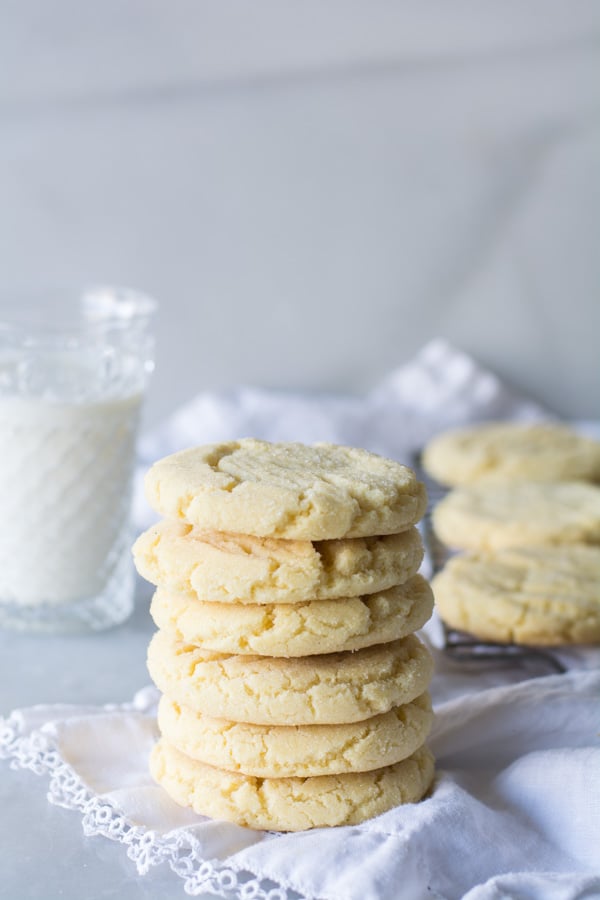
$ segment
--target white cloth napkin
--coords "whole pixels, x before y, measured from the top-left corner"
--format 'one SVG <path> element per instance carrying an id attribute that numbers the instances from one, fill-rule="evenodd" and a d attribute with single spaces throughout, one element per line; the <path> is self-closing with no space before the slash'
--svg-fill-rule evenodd
<path id="1" fill-rule="evenodd" d="M 290 900 L 298 896 L 315 900 L 419 900 L 423 898 L 483 900 L 525 896 L 531 900 L 570 900 L 600 896 L 600 745 L 598 739 L 599 670 L 547 676 L 479 691 L 474 682 L 471 693 L 436 704 L 436 723 L 430 744 L 437 758 L 437 777 L 432 796 L 418 804 L 399 807 L 361 825 L 286 835 L 267 834 L 205 819 L 175 805 L 147 774 L 147 756 L 156 737 L 154 712 L 157 695 L 153 687 L 140 692 L 130 706 L 113 708 L 44 706 L 13 713 L 0 728 L 0 753 L 18 765 L 50 776 L 49 799 L 81 812 L 85 835 L 101 835 L 124 842 L 140 873 L 164 861 L 183 877 L 185 889 L 192 894 L 213 891 L 246 900 Z M 439 685 L 445 693 L 453 671 L 440 657 L 432 689 L 435 701 Z"/>
<path id="2" fill-rule="evenodd" d="M 597 734 L 600 691 L 600 650 L 581 648 L 560 654 L 570 670 L 566 675 L 545 675 L 515 666 L 498 668 L 488 663 L 460 667 L 433 645 L 437 669 L 431 687 L 437 719 L 430 744 L 437 758 L 437 778 L 431 796 L 419 804 L 396 808 L 362 825 L 286 835 L 263 833 L 200 817 L 175 805 L 147 774 L 147 757 L 156 736 L 154 687 L 141 690 L 130 705 L 116 707 L 42 706 L 16 711 L 0 724 L 0 754 L 18 765 L 50 777 L 49 799 L 80 812 L 85 834 L 99 834 L 124 843 L 140 874 L 163 862 L 181 876 L 190 895 L 208 891 L 245 900 L 390 900 L 422 898 L 484 900 L 523 897 L 533 900 L 576 900 L 600 895 L 600 745 Z M 435 430 L 465 421 L 495 417 L 533 418 L 545 415 L 540 408 L 511 394 L 491 375 L 441 341 L 435 341 L 365 398 L 292 396 L 245 388 L 228 395 L 203 394 L 142 442 L 143 469 L 155 458 L 190 444 L 250 435 L 271 439 L 327 440 L 364 446 L 407 461 Z M 152 519 L 137 485 L 136 516 L 139 527 Z M 435 637 L 435 620 L 424 636 Z"/>

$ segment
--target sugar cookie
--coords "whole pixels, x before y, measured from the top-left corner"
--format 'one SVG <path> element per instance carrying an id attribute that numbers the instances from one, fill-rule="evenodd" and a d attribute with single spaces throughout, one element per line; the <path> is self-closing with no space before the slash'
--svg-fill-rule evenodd
<path id="1" fill-rule="evenodd" d="M 279 540 L 242 535 L 199 531 L 186 523 L 161 521 L 139 537 L 134 546 L 134 562 L 140 574 L 148 580 L 178 593 L 195 595 L 199 600 L 258 604 L 271 603 L 295 603 L 299 601 L 354 596 L 381 590 L 406 581 L 419 569 L 423 555 L 422 541 L 416 527 L 394 535 L 315 542 Z"/>
<path id="2" fill-rule="evenodd" d="M 532 547 L 501 550 L 484 554 L 453 557 L 432 582 L 440 615 L 450 626 L 487 640 L 528 644 L 551 645 L 600 642 L 600 548 L 583 545 L 567 545 L 559 547 Z"/>
<path id="3" fill-rule="evenodd" d="M 426 647 L 413 635 L 390 643 L 365 648 L 352 653 L 338 653 L 289 659 L 212 653 L 176 640 L 169 632 L 158 631 L 151 640 L 148 651 L 148 669 L 153 680 L 161 691 L 177 702 L 211 717 L 255 724 L 297 725 L 308 724 L 345 724 L 365 719 L 409 702 L 426 690 L 432 674 L 432 659 Z"/>
<path id="4" fill-rule="evenodd" d="M 235 723 L 228 720 L 209 718 L 180 705 L 165 696 L 161 698 L 158 713 L 159 729 L 168 742 L 189 757 L 219 768 L 259 777 L 304 777 L 373 770 L 396 763 L 412 754 L 425 742 L 433 722 L 429 694 L 424 694 L 409 703 L 360 722 L 334 725 L 277 726 Z"/>
<path id="5" fill-rule="evenodd" d="M 433 596 L 428 582 L 417 574 L 405 584 L 373 594 L 336 600 L 321 600 L 292 604 L 253 605 L 224 603 L 203 603 L 188 595 L 172 594 L 159 588 L 153 598 L 150 611 L 157 626 L 174 634 L 177 639 L 219 653 L 289 657 L 294 657 L 353 650 L 399 639 L 421 628 L 430 617 L 433 609 Z"/>
<path id="6" fill-rule="evenodd" d="M 566 481 L 575 480 L 600 481 L 600 443 L 578 434 L 564 425 L 552 422 L 531 424 L 507 422 L 492 422 L 445 432 L 434 438 L 425 448 L 422 461 L 426 472 L 442 484 L 453 486 L 469 485 L 476 482 L 506 480 Z"/>
<path id="7" fill-rule="evenodd" d="M 178 452 L 155 463 L 146 475 L 146 493 L 151 506 L 165 517 L 179 519 L 208 530 L 309 541 L 368 536 L 400 532 L 414 524 L 422 517 L 426 507 L 425 489 L 408 467 L 364 450 L 324 443 L 309 446 L 297 443 L 273 443 L 247 438 L 238 441 L 201 446 Z"/>
<path id="8" fill-rule="evenodd" d="M 179 805 L 192 807 L 196 813 L 258 829 L 285 831 L 299 831 L 322 826 L 354 825 L 403 803 L 412 803 L 422 799 L 430 787 L 434 776 L 434 760 L 428 748 L 423 746 L 410 757 L 394 765 L 368 772 L 321 776 L 265 779 L 222 770 L 188 758 L 162 738 L 152 751 L 150 765 L 151 775 Z"/>
<path id="9" fill-rule="evenodd" d="M 450 547 L 476 550 L 495 549 L 512 546 L 571 543 L 600 543 L 600 487 L 582 482 L 508 482 L 500 484 L 484 484 L 452 490 L 433 510 L 433 524 L 437 536 Z"/>

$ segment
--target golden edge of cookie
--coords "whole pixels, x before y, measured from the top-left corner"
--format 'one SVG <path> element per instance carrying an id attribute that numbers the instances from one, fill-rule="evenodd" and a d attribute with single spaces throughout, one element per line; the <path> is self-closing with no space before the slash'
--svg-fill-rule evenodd
<path id="1" fill-rule="evenodd" d="M 266 726 L 237 723 L 222 719 L 212 719 L 181 706 L 163 695 L 158 707 L 158 724 L 161 734 L 172 746 L 192 759 L 233 772 L 260 777 L 305 777 L 367 771 L 395 764 L 413 754 L 425 741 L 431 729 L 433 716 L 429 694 L 425 693 L 404 706 L 394 708 L 387 713 L 356 723 L 342 725 Z"/>
<path id="2" fill-rule="evenodd" d="M 262 539 L 246 535 L 202 532 L 182 523 L 164 521 L 158 523 L 139 536 L 133 547 L 134 562 L 139 573 L 150 582 L 176 593 L 193 595 L 203 602 L 263 604 L 282 603 L 291 604 L 309 600 L 332 599 L 373 593 L 404 582 L 417 572 L 423 557 L 423 544 L 418 530 L 413 527 L 397 534 L 332 541 L 308 542 Z"/>
<path id="3" fill-rule="evenodd" d="M 401 804 L 414 803 L 423 799 L 432 786 L 434 775 L 434 759 L 428 747 L 422 746 L 410 757 L 394 765 L 369 772 L 299 778 L 263 779 L 215 768 L 190 759 L 162 739 L 154 746 L 150 759 L 150 771 L 153 778 L 178 805 L 191 807 L 197 814 L 259 830 L 286 831 L 301 831 L 313 828 L 358 824 Z"/>
<path id="4" fill-rule="evenodd" d="M 171 633 L 177 639 L 215 652 L 280 657 L 296 657 L 354 650 L 399 639 L 420 629 L 430 619 L 433 609 L 433 594 L 429 584 L 421 575 L 415 575 L 404 584 L 361 597 L 308 601 L 297 604 L 281 604 L 257 605 L 208 602 L 203 603 L 188 595 L 172 594 L 159 588 L 152 599 L 150 612 L 157 627 Z"/>
<path id="5" fill-rule="evenodd" d="M 217 654 L 175 640 L 168 632 L 157 631 L 149 643 L 147 663 L 150 676 L 160 691 L 179 703 L 213 718 L 226 718 L 233 721 L 271 725 L 338 724 L 360 721 L 412 701 L 428 688 L 433 669 L 433 660 L 426 646 L 414 635 L 387 644 L 364 648 L 354 652 L 292 658 L 278 658 Z"/>

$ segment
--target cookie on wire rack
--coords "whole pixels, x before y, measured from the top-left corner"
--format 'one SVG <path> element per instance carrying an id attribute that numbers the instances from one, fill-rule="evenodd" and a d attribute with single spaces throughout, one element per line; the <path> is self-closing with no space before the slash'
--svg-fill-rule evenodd
<path id="1" fill-rule="evenodd" d="M 521 480 L 550 481 L 564 481 L 577 480 L 600 482 L 600 443 L 576 432 L 567 426 L 556 422 L 533 423 L 491 422 L 443 432 L 429 442 L 422 455 L 422 463 L 427 474 L 442 484 L 454 487 L 486 482 Z"/>

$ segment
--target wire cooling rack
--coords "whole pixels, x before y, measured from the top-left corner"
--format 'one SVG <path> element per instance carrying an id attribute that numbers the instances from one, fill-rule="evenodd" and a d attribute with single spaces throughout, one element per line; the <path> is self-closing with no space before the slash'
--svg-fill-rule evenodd
<path id="1" fill-rule="evenodd" d="M 493 642 L 480 640 L 472 635 L 449 627 L 442 621 L 444 643 L 443 650 L 448 657 L 458 662 L 468 664 L 478 664 L 493 663 L 499 665 L 518 665 L 533 669 L 563 673 L 567 671 L 559 659 L 550 652 L 540 648 L 521 644 Z M 433 527 L 432 518 L 433 509 L 449 491 L 429 476 L 422 467 L 421 452 L 413 457 L 413 466 L 418 477 L 425 483 L 429 498 L 428 508 L 422 522 L 423 539 L 432 564 L 432 574 L 439 572 L 453 554 L 451 550 L 437 538 Z"/>

